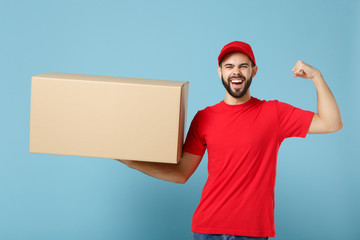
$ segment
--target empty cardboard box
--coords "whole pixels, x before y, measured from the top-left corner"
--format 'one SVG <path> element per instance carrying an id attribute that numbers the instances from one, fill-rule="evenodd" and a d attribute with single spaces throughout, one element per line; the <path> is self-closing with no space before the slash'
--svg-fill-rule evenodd
<path id="1" fill-rule="evenodd" d="M 38 153 L 68 155 L 154 162 L 177 163 L 181 156 L 185 133 L 188 91 L 189 83 L 184 81 L 176 81 L 100 76 L 80 74 L 58 73 L 39 74 L 32 77 L 31 92 L 30 137 L 29 152 Z"/>

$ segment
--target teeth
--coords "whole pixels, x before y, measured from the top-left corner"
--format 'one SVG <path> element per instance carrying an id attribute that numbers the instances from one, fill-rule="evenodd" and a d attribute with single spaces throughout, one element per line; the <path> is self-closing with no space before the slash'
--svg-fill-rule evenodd
<path id="1" fill-rule="evenodd" d="M 242 80 L 233 80 L 230 82 L 237 83 L 242 83 L 244 81 Z"/>

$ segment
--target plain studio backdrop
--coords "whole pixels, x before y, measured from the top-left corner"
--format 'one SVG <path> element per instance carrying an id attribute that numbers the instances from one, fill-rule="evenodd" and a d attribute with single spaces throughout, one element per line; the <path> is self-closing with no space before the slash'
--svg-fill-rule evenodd
<path id="1" fill-rule="evenodd" d="M 191 217 L 200 199 L 201 191 L 207 176 L 207 153 L 204 157 L 198 169 L 184 186 L 152 178 L 130 169 L 113 159 L 80 157 L 29 153 L 30 96 L 32 75 L 50 72 L 59 72 L 186 81 L 190 81 L 187 127 L 198 110 L 217 103 L 224 98 L 224 89 L 216 71 L 218 54 L 226 43 L 236 40 L 248 42 L 252 45 L 259 69 L 251 87 L 251 94 L 260 99 L 276 99 L 304 109 L 317 111 L 317 94 L 311 79 L 293 78 L 291 70 L 297 60 L 302 60 L 321 70 L 339 105 L 345 126 L 340 132 L 323 135 L 308 135 L 305 139 L 295 138 L 285 140 L 280 148 L 277 171 L 275 217 L 277 240 L 332 239 L 360 240 L 359 215 L 360 180 L 359 167 L 359 107 L 360 1 L 203 1 L 69 1 L 10 1 L 0 0 L 0 110 L 0 239 L 10 240 L 75 239 L 185 240 L 190 238 Z"/>

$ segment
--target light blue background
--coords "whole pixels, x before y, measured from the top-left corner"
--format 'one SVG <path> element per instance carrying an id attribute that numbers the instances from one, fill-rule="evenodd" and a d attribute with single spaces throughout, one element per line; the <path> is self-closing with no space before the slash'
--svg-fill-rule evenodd
<path id="1" fill-rule="evenodd" d="M 190 239 L 191 217 L 198 203 L 206 177 L 207 154 L 195 173 L 185 185 L 178 185 L 149 177 L 110 159 L 105 159 L 29 153 L 29 131 L 31 76 L 54 71 L 60 72 L 190 81 L 187 128 L 197 110 L 216 103 L 224 98 L 224 90 L 216 71 L 217 57 L 223 45 L 238 39 L 252 44 L 259 70 L 251 88 L 252 95 L 261 99 L 277 99 L 301 108 L 316 111 L 317 96 L 312 80 L 292 78 L 291 69 L 299 58 L 320 69 L 337 100 L 343 117 L 344 127 L 340 132 L 323 135 L 310 135 L 305 139 L 288 139 L 282 145 L 278 158 L 275 217 L 277 240 L 324 239 L 360 239 L 360 222 L 359 126 L 359 80 L 360 6 L 358 1 L 182 1 L 0 1 L 0 101 L 1 107 L 0 130 L 0 239 L 110 239 L 153 240 L 166 239 L 177 240 Z"/>

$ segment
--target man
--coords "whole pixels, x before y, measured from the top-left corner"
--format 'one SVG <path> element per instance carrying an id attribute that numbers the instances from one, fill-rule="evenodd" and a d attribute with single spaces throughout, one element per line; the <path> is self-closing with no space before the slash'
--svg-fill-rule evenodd
<path id="1" fill-rule="evenodd" d="M 176 165 L 118 160 L 131 167 L 157 178 L 178 183 L 185 183 L 195 170 L 200 162 L 206 150 L 208 150 L 208 169 L 209 175 L 203 190 L 200 202 L 194 214 L 191 230 L 193 239 L 199 240 L 236 239 L 265 239 L 275 236 L 274 217 L 274 195 L 277 155 L 280 145 L 285 138 L 292 137 L 305 137 L 307 133 L 328 133 L 340 130 L 343 126 L 338 106 L 320 71 L 301 61 L 297 62 L 292 70 L 294 77 L 309 78 L 314 82 L 318 95 L 318 113 L 303 110 L 278 101 L 266 101 L 255 98 L 250 95 L 250 85 L 258 70 L 253 52 L 249 44 L 239 41 L 235 41 L 224 46 L 218 58 L 218 73 L 225 88 L 225 99 L 216 105 L 198 111 L 191 123 L 185 142 L 181 161 Z"/>

